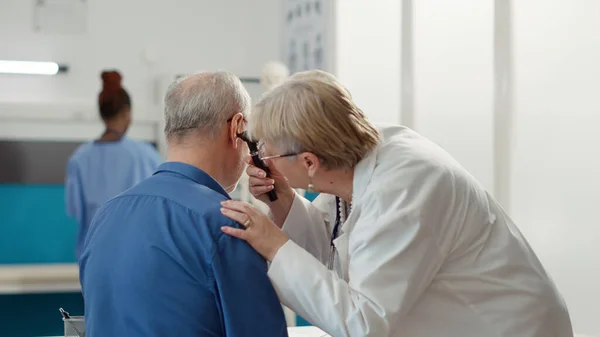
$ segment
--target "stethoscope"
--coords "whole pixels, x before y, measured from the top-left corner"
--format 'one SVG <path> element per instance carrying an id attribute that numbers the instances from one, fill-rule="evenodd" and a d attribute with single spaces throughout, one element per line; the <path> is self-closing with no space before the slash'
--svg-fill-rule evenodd
<path id="1" fill-rule="evenodd" d="M 337 237 L 341 223 L 341 199 L 338 197 L 336 197 L 336 214 L 335 221 L 331 236 L 330 243 L 330 254 L 328 264 L 328 269 L 333 270 L 334 261 L 336 253 L 336 249 L 334 241 Z"/>

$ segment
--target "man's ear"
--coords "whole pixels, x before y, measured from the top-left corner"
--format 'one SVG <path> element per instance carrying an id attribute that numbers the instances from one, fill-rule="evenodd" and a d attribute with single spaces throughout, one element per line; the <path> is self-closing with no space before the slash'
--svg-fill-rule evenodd
<path id="1" fill-rule="evenodd" d="M 310 177 L 313 177 L 320 167 L 320 161 L 318 157 L 314 154 L 310 152 L 304 152 L 299 155 L 305 168 L 306 168 L 307 172 Z"/>
<path id="2" fill-rule="evenodd" d="M 232 143 L 234 148 L 238 148 L 238 142 L 244 140 L 241 140 L 238 136 L 239 133 L 243 132 L 244 123 L 245 123 L 244 117 L 242 113 L 236 113 L 232 118 L 230 123 L 229 124 L 229 129 L 228 131 L 230 140 Z"/>

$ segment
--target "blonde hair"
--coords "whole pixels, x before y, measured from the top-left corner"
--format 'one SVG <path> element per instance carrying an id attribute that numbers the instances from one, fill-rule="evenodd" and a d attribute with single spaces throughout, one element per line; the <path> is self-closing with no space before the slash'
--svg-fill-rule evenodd
<path id="1" fill-rule="evenodd" d="M 289 78 L 292 80 L 306 80 L 313 79 L 320 80 L 334 84 L 339 85 L 344 90 L 348 97 L 352 97 L 350 93 L 345 87 L 340 84 L 335 76 L 330 73 L 318 69 L 309 70 L 295 73 Z"/>
<path id="2" fill-rule="evenodd" d="M 274 144 L 279 150 L 288 153 L 310 152 L 317 155 L 326 169 L 348 169 L 353 167 L 379 144 L 379 133 L 352 100 L 349 93 L 331 74 L 314 73 L 295 75 L 287 81 L 263 96 L 254 108 L 250 118 L 249 129 L 251 137 Z"/>

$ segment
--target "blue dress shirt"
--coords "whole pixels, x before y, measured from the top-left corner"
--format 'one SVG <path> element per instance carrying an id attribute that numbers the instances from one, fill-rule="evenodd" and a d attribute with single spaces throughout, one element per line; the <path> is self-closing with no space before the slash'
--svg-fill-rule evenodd
<path id="1" fill-rule="evenodd" d="M 99 209 L 90 227 L 80 262 L 80 275 L 85 305 L 86 330 L 89 337 L 121 336 L 133 337 L 174 336 L 180 337 L 221 336 L 287 336 L 286 322 L 281 305 L 267 275 L 267 263 L 246 243 L 223 234 L 220 228 L 225 225 L 239 227 L 236 223 L 223 216 L 220 211 L 220 202 L 229 198 L 228 194 L 212 177 L 195 167 L 182 163 L 168 162 L 161 165 L 155 174 L 129 190 L 110 200 Z"/>
<path id="2" fill-rule="evenodd" d="M 76 247 L 76 256 L 79 260 L 83 243 L 93 216 L 99 207 L 108 200 L 152 175 L 163 161 L 158 152 L 151 144 L 144 142 L 124 137 L 119 141 L 109 142 L 100 142 L 92 141 L 82 144 L 73 154 L 70 158 L 67 167 L 65 187 L 65 193 L 67 213 L 70 217 L 75 218 L 79 226 Z"/>

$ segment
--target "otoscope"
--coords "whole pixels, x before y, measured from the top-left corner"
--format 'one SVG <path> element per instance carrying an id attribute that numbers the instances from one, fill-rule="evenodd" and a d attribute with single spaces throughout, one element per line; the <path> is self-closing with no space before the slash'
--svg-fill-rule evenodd
<path id="1" fill-rule="evenodd" d="M 251 140 L 246 131 L 238 134 L 241 139 L 246 142 L 249 148 L 251 156 L 254 166 L 259 168 L 266 172 L 266 176 L 270 178 L 270 171 L 264 162 L 260 158 L 258 146 L 258 142 Z M 277 200 L 277 196 L 274 189 L 267 193 L 270 201 L 272 202 Z"/>

